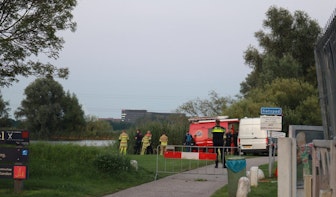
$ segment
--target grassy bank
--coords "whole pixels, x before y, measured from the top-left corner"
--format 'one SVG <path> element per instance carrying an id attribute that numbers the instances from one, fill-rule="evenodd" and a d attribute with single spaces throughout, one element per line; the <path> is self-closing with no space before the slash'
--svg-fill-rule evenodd
<path id="1" fill-rule="evenodd" d="M 146 167 L 151 168 L 156 165 L 149 165 L 153 162 L 140 161 L 148 164 L 136 171 L 131 169 L 127 170 L 116 170 L 100 169 L 96 162 L 100 155 L 107 155 L 116 154 L 116 149 L 112 147 L 84 147 L 69 144 L 65 145 L 54 145 L 43 143 L 29 145 L 29 179 L 24 181 L 24 187 L 22 193 L 18 194 L 13 194 L 14 185 L 13 180 L 7 179 L 0 179 L 0 196 L 19 196 L 26 197 L 42 196 L 46 197 L 51 196 L 71 196 L 75 197 L 92 196 L 100 196 L 104 194 L 112 193 L 119 190 L 153 180 L 153 171 L 146 169 Z M 143 160 L 147 159 L 152 160 L 155 158 L 143 157 Z M 110 167 L 107 164 L 106 168 Z"/>
<path id="2" fill-rule="evenodd" d="M 90 147 L 68 144 L 62 144 L 36 143 L 29 145 L 29 179 L 24 181 L 24 186 L 21 193 L 14 193 L 14 181 L 10 179 L 0 179 L 0 196 L 13 197 L 75 197 L 84 197 L 101 196 L 112 193 L 148 182 L 153 181 L 155 176 L 157 155 L 128 155 L 122 158 L 117 152 L 117 148 L 113 146 L 105 147 Z M 182 160 L 178 162 L 169 163 L 159 156 L 159 166 L 163 167 L 169 166 L 171 172 L 176 172 L 193 169 L 208 164 L 204 162 L 190 162 L 193 160 Z M 248 195 L 251 197 L 258 196 L 274 196 L 276 193 L 276 182 L 268 181 L 260 182 L 258 188 L 252 188 L 252 192 Z M 213 197 L 222 196 L 227 196 L 227 188 L 225 187 L 215 193 Z M 137 171 L 129 165 L 131 159 L 138 160 L 139 170 Z M 268 177 L 267 164 L 264 167 L 265 176 Z M 158 178 L 171 175 L 160 173 Z"/>
<path id="3" fill-rule="evenodd" d="M 90 147 L 68 144 L 59 144 L 37 143 L 29 145 L 29 179 L 24 181 L 24 186 L 21 193 L 14 193 L 14 181 L 10 179 L 0 179 L 0 196 L 13 197 L 53 197 L 57 196 L 64 197 L 68 196 L 70 197 L 101 196 L 154 180 L 156 168 L 157 155 L 129 155 L 125 157 L 118 156 L 117 148 L 112 146 L 108 147 Z M 195 168 L 200 166 L 190 165 L 189 161 L 178 165 L 179 170 L 188 170 L 190 167 Z M 129 164 L 129 159 L 134 159 L 138 161 L 139 171 L 134 170 Z M 162 157 L 159 157 L 159 166 L 164 166 Z M 170 175 L 171 174 L 160 174 L 159 178 Z M 166 165 L 171 166 L 171 164 Z"/>

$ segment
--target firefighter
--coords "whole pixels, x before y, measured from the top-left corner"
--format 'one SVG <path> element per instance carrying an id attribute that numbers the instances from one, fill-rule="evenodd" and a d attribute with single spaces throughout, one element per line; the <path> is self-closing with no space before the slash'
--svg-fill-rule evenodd
<path id="1" fill-rule="evenodd" d="M 166 149 L 168 142 L 168 136 L 164 133 L 163 133 L 160 138 L 159 140 L 160 142 L 160 155 L 164 155 L 163 154 L 166 150 Z"/>
<path id="2" fill-rule="evenodd" d="M 226 129 L 225 128 L 220 126 L 220 120 L 218 119 L 216 119 L 216 125 L 212 128 L 213 140 L 213 146 L 215 146 L 215 151 L 217 155 L 216 157 L 215 168 L 218 168 L 218 161 L 219 151 L 221 156 L 221 160 L 223 163 L 223 168 L 226 168 L 226 164 L 225 157 L 223 149 L 224 149 L 224 135 L 226 131 Z"/>
<path id="3" fill-rule="evenodd" d="M 119 137 L 120 144 L 119 146 L 120 154 L 125 155 L 126 155 L 128 142 L 129 138 L 129 137 L 125 130 L 123 130 Z"/>
<path id="4" fill-rule="evenodd" d="M 141 155 L 144 155 L 147 150 L 148 147 L 151 146 L 151 138 L 152 136 L 151 131 L 148 130 L 145 136 L 143 136 L 142 141 L 142 146 Z"/>

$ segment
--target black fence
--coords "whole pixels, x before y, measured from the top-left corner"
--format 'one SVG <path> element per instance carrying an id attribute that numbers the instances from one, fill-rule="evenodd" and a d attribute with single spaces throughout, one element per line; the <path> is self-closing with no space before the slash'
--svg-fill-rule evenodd
<path id="1" fill-rule="evenodd" d="M 318 84 L 319 96 L 319 100 L 321 108 L 322 118 L 324 130 L 324 139 L 336 139 L 336 10 L 335 10 L 329 20 L 326 26 L 323 31 L 323 34 L 318 38 L 317 43 L 315 49 L 315 54 L 316 68 Z"/>

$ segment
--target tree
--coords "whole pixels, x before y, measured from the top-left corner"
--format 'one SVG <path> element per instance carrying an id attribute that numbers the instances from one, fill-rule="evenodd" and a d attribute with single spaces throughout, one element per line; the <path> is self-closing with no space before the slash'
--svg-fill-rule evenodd
<path id="1" fill-rule="evenodd" d="M 182 144 L 183 142 L 186 131 L 189 129 L 189 122 L 186 116 L 181 114 L 175 114 L 168 116 L 168 118 L 160 119 L 153 119 L 145 117 L 141 118 L 141 120 L 136 122 L 134 126 L 127 131 L 132 131 L 134 132 L 129 132 L 130 136 L 130 139 L 134 139 L 136 129 L 140 129 L 143 135 L 145 134 L 147 130 L 150 130 L 152 134 L 152 147 L 155 148 L 160 144 L 159 141 L 160 136 L 165 132 L 169 138 L 169 144 Z M 132 147 L 135 145 L 133 140 L 131 146 Z"/>
<path id="2" fill-rule="evenodd" d="M 44 54 L 51 58 L 57 59 L 59 52 L 62 48 L 64 42 L 63 38 L 57 35 L 58 31 L 70 29 L 71 31 L 75 31 L 76 23 L 72 21 L 73 17 L 71 12 L 77 4 L 76 0 L 41 1 L 33 0 L 0 0 L 0 46 L 0 86 L 7 86 L 16 81 L 18 81 L 17 77 L 21 75 L 26 76 L 34 75 L 41 76 L 57 76 L 62 78 L 66 78 L 68 74 L 68 68 L 62 68 L 59 69 L 50 63 L 43 63 L 36 60 L 39 55 Z"/>
<path id="3" fill-rule="evenodd" d="M 98 132 L 105 132 L 112 131 L 113 129 L 111 125 L 107 120 L 99 119 L 98 117 L 92 116 L 87 116 L 86 119 L 86 131 L 89 132 L 94 133 L 94 134 Z"/>
<path id="4" fill-rule="evenodd" d="M 285 131 L 290 124 L 294 125 L 321 125 L 322 123 L 320 111 L 320 107 L 318 101 L 318 93 L 316 87 L 307 82 L 303 82 L 297 79 L 287 79 L 279 78 L 272 81 L 272 83 L 268 84 L 261 88 L 255 88 L 249 92 L 249 93 L 245 98 L 235 102 L 224 112 L 232 117 L 236 117 L 240 118 L 245 117 L 255 117 L 259 116 L 260 107 L 270 106 L 271 107 L 281 107 L 283 112 L 283 127 Z"/>
<path id="5" fill-rule="evenodd" d="M 83 125 L 83 113 L 75 95 L 65 94 L 62 86 L 52 78 L 39 78 L 32 83 L 25 89 L 24 93 L 26 97 L 21 103 L 21 105 L 15 113 L 17 118 L 21 117 L 25 118 L 25 124 L 28 130 L 29 130 L 39 138 L 48 138 L 58 133 L 59 132 L 72 131 Z"/>
<path id="6" fill-rule="evenodd" d="M 198 98 L 197 99 L 188 101 L 177 108 L 176 112 L 181 113 L 185 113 L 191 116 L 217 116 L 222 115 L 223 112 L 227 107 L 233 100 L 229 97 L 220 97 L 215 91 L 211 91 L 209 94 L 210 98 L 209 100 L 207 99 L 202 100 Z"/>
<path id="7" fill-rule="evenodd" d="M 63 103 L 63 111 L 64 115 L 62 121 L 62 130 L 64 130 L 76 132 L 84 132 L 85 130 L 86 122 L 84 117 L 85 115 L 81 105 L 79 103 L 77 98 L 75 94 L 72 94 L 68 91 L 65 95 Z"/>
<path id="8" fill-rule="evenodd" d="M 0 95 L 0 127 L 9 127 L 11 124 L 9 118 L 9 112 L 8 114 L 9 109 L 8 107 L 9 103 L 8 101 L 4 101 L 1 94 Z"/>
<path id="9" fill-rule="evenodd" d="M 314 45 L 321 30 L 316 21 L 310 19 L 310 17 L 305 13 L 301 11 L 295 11 L 293 15 L 288 11 L 282 8 L 272 7 L 265 13 L 267 17 L 263 22 L 264 31 L 260 30 L 254 34 L 257 39 L 261 48 L 261 51 L 252 46 L 248 47 L 244 54 L 245 63 L 252 69 L 252 71 L 241 84 L 241 93 L 244 95 L 254 88 L 262 87 L 276 78 L 297 78 L 315 85 L 317 84 L 315 69 L 314 50 Z"/>
<path id="10" fill-rule="evenodd" d="M 224 111 L 224 115 L 225 114 L 232 118 L 236 118 L 253 117 L 258 117 L 259 115 L 260 107 L 263 106 L 274 106 L 270 104 L 264 104 L 265 102 L 260 103 L 255 101 L 251 98 L 244 98 L 242 99 L 236 100 Z"/>

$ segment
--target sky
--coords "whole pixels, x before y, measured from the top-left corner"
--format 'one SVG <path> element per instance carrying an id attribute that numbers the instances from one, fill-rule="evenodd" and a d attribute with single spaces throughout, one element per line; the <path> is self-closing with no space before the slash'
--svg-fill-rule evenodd
<path id="1" fill-rule="evenodd" d="M 63 85 L 64 90 L 75 94 L 86 115 L 95 116 L 101 118 L 121 118 L 121 109 L 131 109 L 146 110 L 150 112 L 170 113 L 186 102 L 197 99 L 210 99 L 209 92 L 214 91 L 223 97 L 233 97 L 239 93 L 240 85 L 251 71 L 244 61 L 243 55 L 249 45 L 258 47 L 258 43 L 254 36 L 255 31 L 263 30 L 262 23 L 266 17 L 265 13 L 271 6 L 275 6 L 287 9 L 292 13 L 297 10 L 304 11 L 322 27 L 326 26 L 336 7 L 336 2 L 332 0 L 237 0 L 233 1 L 221 0 L 78 0 L 78 4 L 73 12 L 74 19 L 77 23 L 77 29 L 75 33 L 68 31 L 59 33 L 66 42 L 57 60 L 40 59 L 44 62 L 50 62 L 60 67 L 68 67 L 70 71 L 69 79 L 55 79 Z M 20 78 L 20 82 L 1 90 L 4 100 L 10 102 L 11 116 L 25 97 L 24 89 L 37 78 Z"/>

